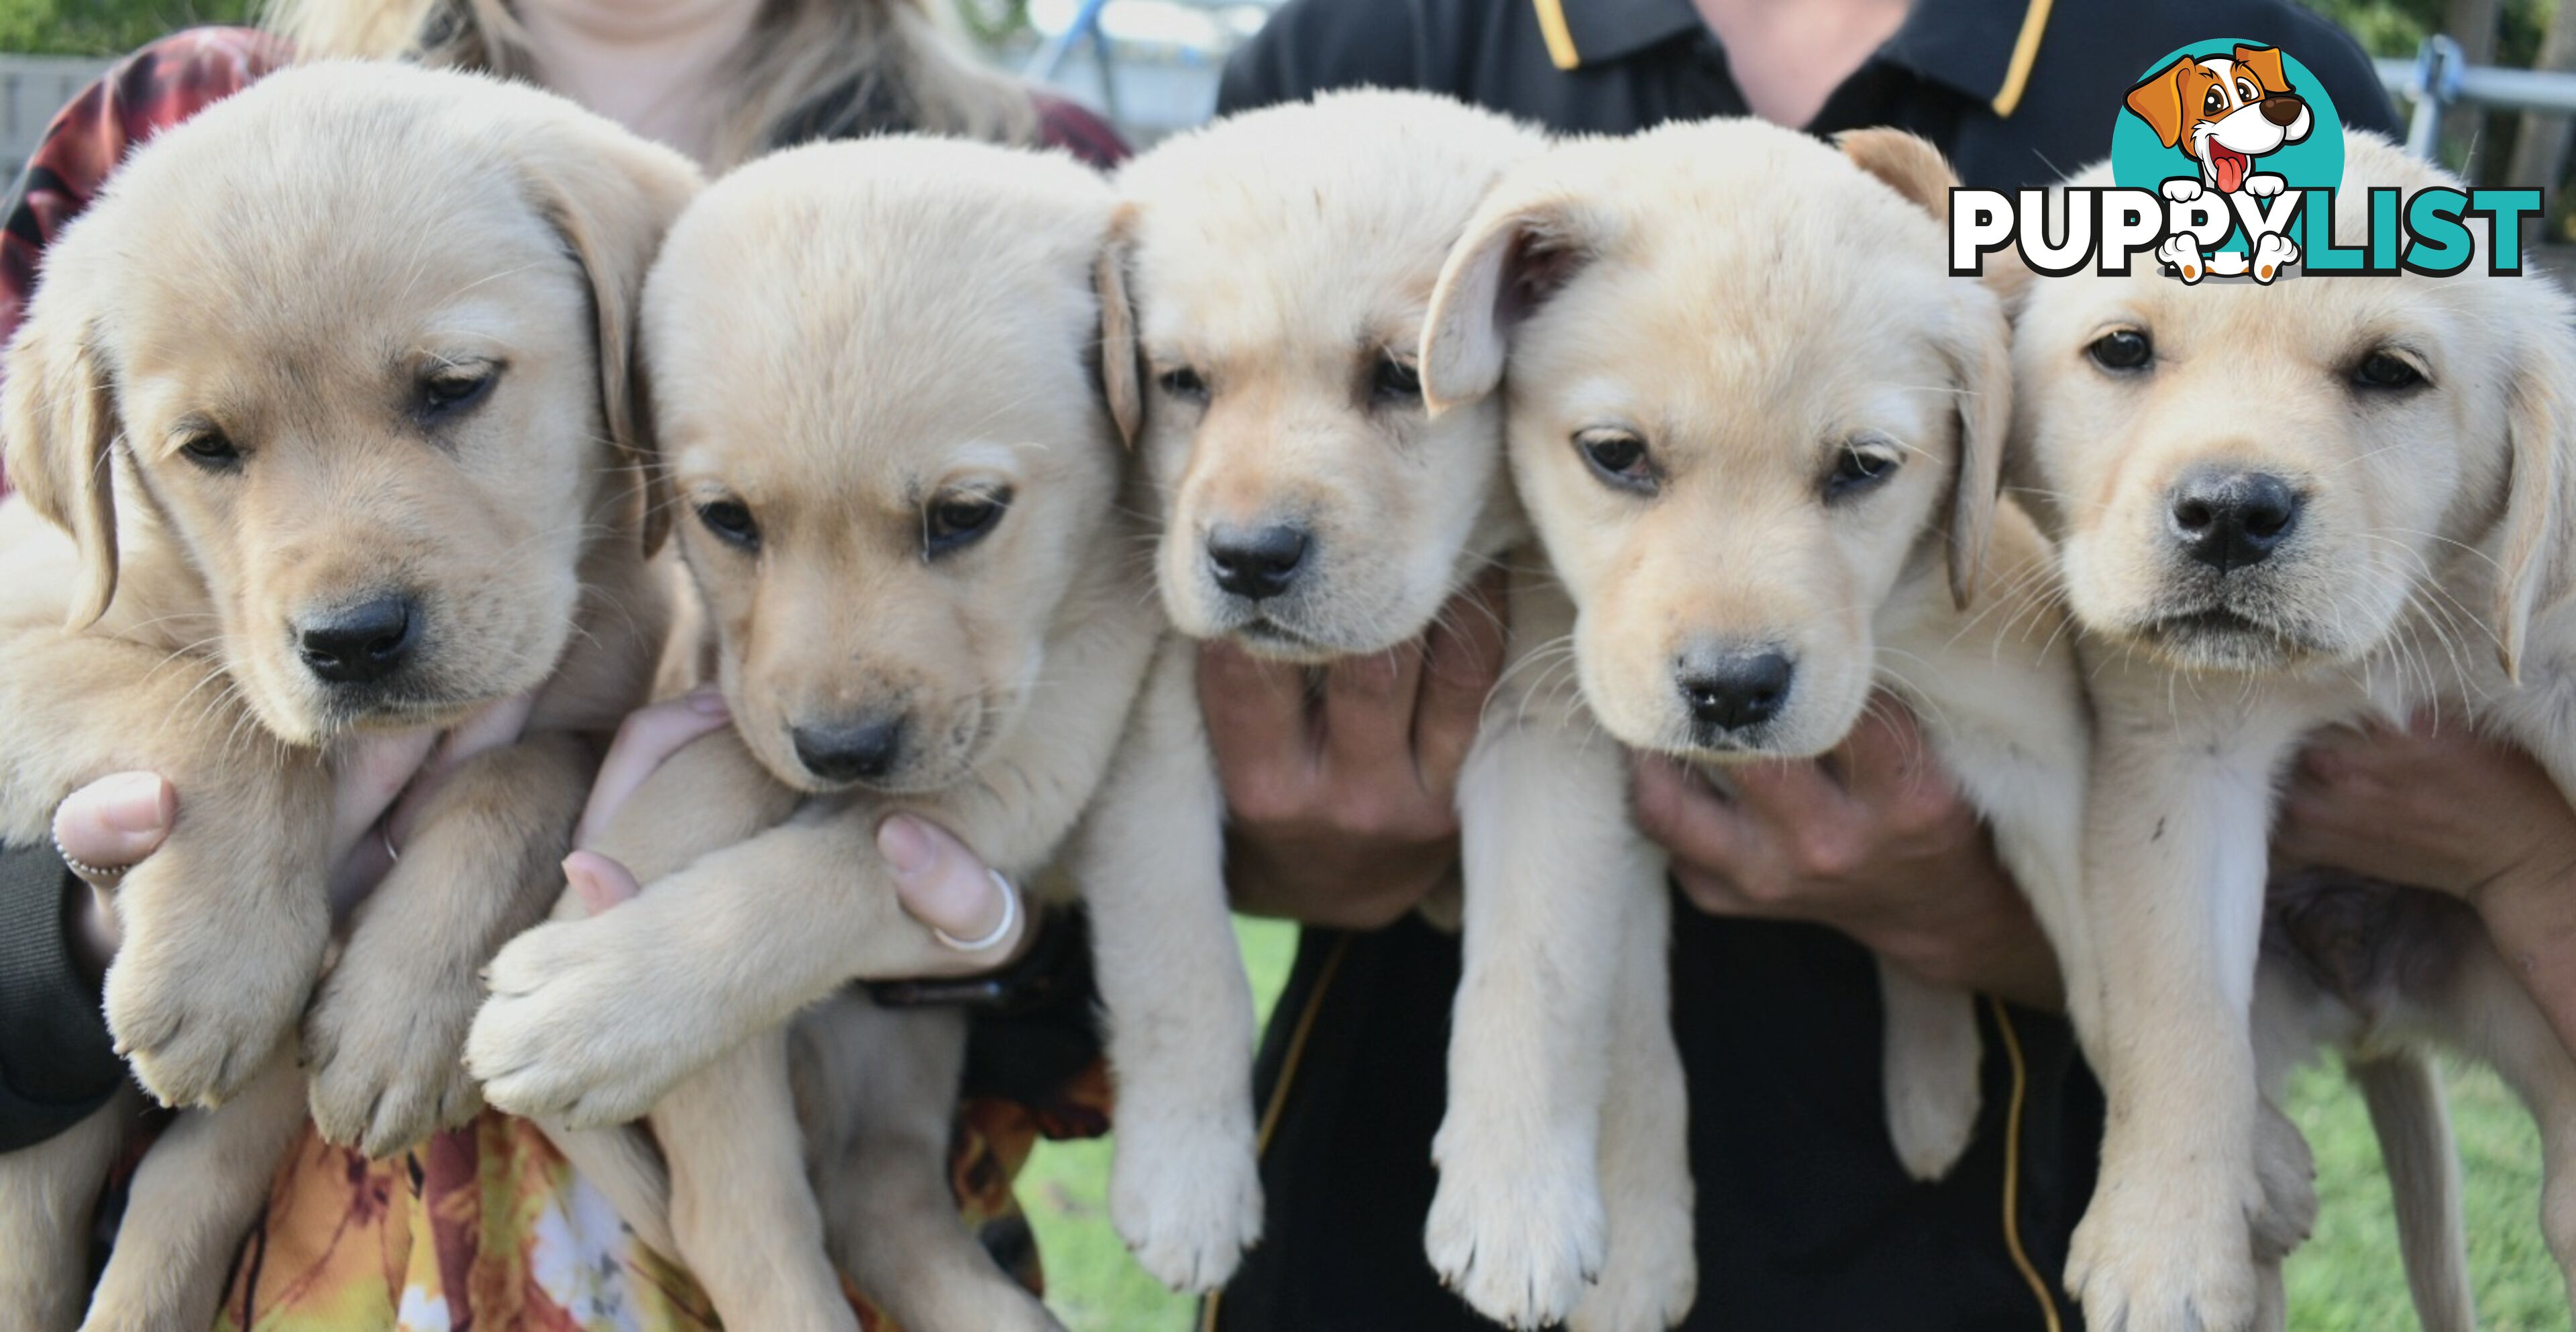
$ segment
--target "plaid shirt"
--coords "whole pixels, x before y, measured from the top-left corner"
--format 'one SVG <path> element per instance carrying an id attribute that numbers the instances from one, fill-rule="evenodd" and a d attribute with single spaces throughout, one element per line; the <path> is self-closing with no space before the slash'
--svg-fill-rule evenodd
<path id="1" fill-rule="evenodd" d="M 0 231 L 0 346 L 14 335 L 36 283 L 45 246 L 90 203 L 111 171 L 132 148 L 289 62 L 285 44 L 258 29 L 208 26 L 182 31 L 147 45 L 108 71 L 57 115 L 0 210 L 7 219 Z M 1077 103 L 1042 93 L 1032 93 L 1040 118 L 1040 141 L 1106 171 L 1127 156 L 1126 146 L 1111 127 Z M 9 492 L 5 473 L 0 471 L 0 496 Z"/>

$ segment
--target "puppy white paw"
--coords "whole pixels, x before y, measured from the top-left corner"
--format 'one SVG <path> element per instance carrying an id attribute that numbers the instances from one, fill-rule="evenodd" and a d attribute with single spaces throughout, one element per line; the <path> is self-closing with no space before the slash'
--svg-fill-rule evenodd
<path id="1" fill-rule="evenodd" d="M 2247 176 L 2243 184 L 2244 191 L 2259 199 L 2268 199 L 2278 196 L 2287 187 L 2284 178 L 2275 173 L 2258 173 Z"/>
<path id="2" fill-rule="evenodd" d="M 709 1035 L 713 1015 L 668 988 L 666 960 L 674 954 L 633 922 L 648 919 L 642 906 L 633 906 L 591 919 L 544 924 L 522 934 L 501 950 L 488 969 L 488 997 L 473 1022 L 465 1047 L 465 1064 L 490 1104 L 513 1113 L 588 1129 L 641 1118 L 667 1090 L 704 1061 L 698 1053 L 725 1044 Z"/>
<path id="3" fill-rule="evenodd" d="M 2192 1175 L 2170 1175 L 2123 1184 L 2108 1175 L 2071 1240 L 2066 1287 L 2080 1301 L 2088 1326 L 2132 1332 L 2252 1332 L 2258 1316 L 2259 1286 L 2244 1201 L 2223 1180 L 2213 1188 L 2199 1187 Z"/>
<path id="4" fill-rule="evenodd" d="M 305 988 L 270 972 L 270 959 L 259 957 L 260 966 L 229 966 L 212 958 L 181 967 L 142 957 L 120 957 L 108 970 L 104 1010 L 119 1053 L 127 1057 L 140 1084 L 165 1106 L 215 1106 L 232 1095 L 257 1072 L 292 1027 Z"/>
<path id="5" fill-rule="evenodd" d="M 464 1122 L 481 1108 L 481 1099 L 462 1062 L 462 1046 L 474 1013 L 474 990 L 410 977 L 403 968 L 352 967 L 348 958 L 325 981 L 303 1028 L 303 1054 L 311 1073 L 309 1103 L 316 1128 L 327 1142 L 358 1146 L 369 1158 L 386 1158 L 419 1143 L 437 1130 Z"/>
<path id="6" fill-rule="evenodd" d="M 1426 1250 L 1443 1281 L 1483 1315 L 1514 1328 L 1533 1328 L 1564 1321 L 1602 1270 L 1609 1241 L 1591 1134 L 1560 1129 L 1548 1133 L 1528 1151 L 1500 1150 L 1502 1135 L 1461 1125 L 1454 1109 L 1434 1143 L 1440 1178 L 1426 1227 Z"/>
<path id="7" fill-rule="evenodd" d="M 1614 1226 L 1605 1266 L 1595 1284 L 1582 1297 L 1566 1323 L 1571 1332 L 1658 1332 L 1682 1323 L 1696 1299 L 1696 1261 L 1689 1193 L 1683 1190 L 1678 1204 L 1641 1209 L 1633 1224 L 1624 1221 Z"/>
<path id="8" fill-rule="evenodd" d="M 2189 202 L 2199 198 L 2203 191 L 2202 183 L 2194 177 L 2173 177 L 2161 182 L 2160 192 L 2166 199 L 2176 202 Z"/>
<path id="9" fill-rule="evenodd" d="M 1119 1123 L 1110 1190 L 1111 1217 L 1116 1228 L 1145 1270 L 1174 1291 L 1201 1292 L 1217 1289 L 1233 1274 L 1243 1252 L 1259 1240 L 1263 1223 L 1263 1194 L 1249 1116 L 1223 1116 L 1185 1122 L 1170 1120 Z"/>

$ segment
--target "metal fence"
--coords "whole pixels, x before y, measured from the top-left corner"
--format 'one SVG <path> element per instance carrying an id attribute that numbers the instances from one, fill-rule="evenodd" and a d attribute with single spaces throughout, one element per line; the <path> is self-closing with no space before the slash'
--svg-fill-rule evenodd
<path id="1" fill-rule="evenodd" d="M 2442 116 L 2449 107 L 2466 104 L 2493 109 L 2576 114 L 2576 74 L 2469 65 L 2459 44 L 2447 35 L 2427 37 L 2414 59 L 2381 59 L 2373 62 L 2380 81 L 2389 92 L 2413 103 L 2407 147 L 2418 156 L 2431 157 L 2436 149 Z M 2531 182 L 2553 186 L 2555 181 Z"/>

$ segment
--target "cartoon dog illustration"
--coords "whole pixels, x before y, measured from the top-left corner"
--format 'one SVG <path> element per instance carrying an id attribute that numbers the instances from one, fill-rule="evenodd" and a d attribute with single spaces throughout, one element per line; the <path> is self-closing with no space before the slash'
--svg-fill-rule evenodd
<path id="1" fill-rule="evenodd" d="M 2279 49 L 2237 45 L 2230 56 L 2184 56 L 2129 91 L 2124 105 L 2154 129 L 2165 146 L 2179 148 L 2198 166 L 2198 178 L 2176 177 L 2163 181 L 2163 196 L 2181 203 L 2196 199 L 2207 189 L 2223 194 L 2246 193 L 2257 199 L 2271 199 L 2286 188 L 2281 175 L 2255 171 L 2256 159 L 2308 138 L 2315 121 L 2307 102 L 2289 86 Z M 2158 257 L 2178 269 L 2186 281 L 2196 281 L 2205 269 L 2230 274 L 2251 271 L 2263 282 L 2299 258 L 2298 247 L 2284 237 L 2267 234 L 2256 239 L 2252 258 L 2225 252 L 2203 258 L 2190 236 L 2177 233 L 2157 249 Z"/>

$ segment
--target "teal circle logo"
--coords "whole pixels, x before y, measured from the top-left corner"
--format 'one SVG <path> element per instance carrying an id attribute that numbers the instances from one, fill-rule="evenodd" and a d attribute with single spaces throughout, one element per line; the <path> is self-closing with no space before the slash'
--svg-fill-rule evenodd
<path id="1" fill-rule="evenodd" d="M 2181 46 L 2144 69 L 2123 100 L 2112 135 L 2111 167 L 2118 186 L 2157 192 L 2167 199 L 2195 195 L 2246 195 L 2265 203 L 2286 191 L 2339 186 L 2343 172 L 2344 146 L 2341 124 L 2330 94 L 2299 60 L 2285 51 L 2257 42 L 2221 38 Z M 2242 252 L 2246 242 L 2240 225 L 2219 249 Z"/>

